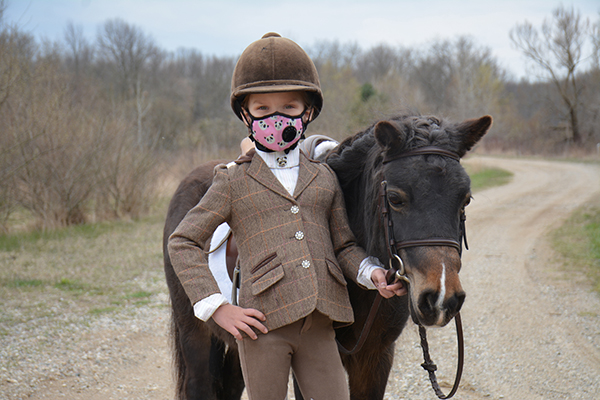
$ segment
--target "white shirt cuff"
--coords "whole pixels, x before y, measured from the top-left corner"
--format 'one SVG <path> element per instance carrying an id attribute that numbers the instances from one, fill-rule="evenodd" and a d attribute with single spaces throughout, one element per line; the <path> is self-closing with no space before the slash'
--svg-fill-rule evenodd
<path id="1" fill-rule="evenodd" d="M 229 302 L 225 296 L 220 293 L 215 293 L 199 301 L 193 305 L 194 313 L 197 318 L 205 322 L 212 317 L 214 313 L 221 305 L 225 304 L 229 304 Z"/>
<path id="2" fill-rule="evenodd" d="M 372 274 L 375 269 L 380 268 L 385 271 L 385 269 L 378 258 L 371 256 L 369 256 L 362 261 L 360 265 L 358 274 L 357 281 L 366 288 L 372 290 L 377 289 L 371 278 Z"/>

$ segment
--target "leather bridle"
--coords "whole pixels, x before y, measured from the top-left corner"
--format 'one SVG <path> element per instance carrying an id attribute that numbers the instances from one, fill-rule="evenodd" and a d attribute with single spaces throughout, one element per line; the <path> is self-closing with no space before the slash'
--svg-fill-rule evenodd
<path id="1" fill-rule="evenodd" d="M 393 273 L 394 280 L 402 280 L 410 285 L 403 262 L 398 252 L 402 249 L 425 246 L 447 246 L 456 248 L 460 257 L 462 253 L 462 242 L 466 243 L 464 248 L 468 249 L 465 224 L 466 216 L 464 206 L 461 210 L 459 227 L 460 231 L 459 241 L 449 238 L 436 238 L 409 240 L 396 242 L 394 235 L 393 224 L 389 214 L 389 202 L 387 196 L 387 181 L 382 180 L 380 191 L 382 216 L 384 221 L 390 269 Z M 460 312 L 454 317 L 457 331 L 458 351 L 457 371 L 454 384 L 448 395 L 444 395 L 439 386 L 435 373 L 437 367 L 430 358 L 425 327 L 418 323 L 419 331 L 424 358 L 422 366 L 428 373 L 434 391 L 439 399 L 449 399 L 456 393 L 461 379 L 464 362 L 464 342 Z M 420 155 L 436 155 L 446 157 L 459 162 L 461 157 L 453 152 L 433 146 L 428 146 L 385 158 L 383 164 L 396 159 Z"/>
<path id="2" fill-rule="evenodd" d="M 401 280 L 410 286 L 410 281 L 407 275 L 404 263 L 399 254 L 399 250 L 413 247 L 430 246 L 445 246 L 457 248 L 460 257 L 462 254 L 462 242 L 468 250 L 465 223 L 466 219 L 464 207 L 461 211 L 459 228 L 460 232 L 459 242 L 451 238 L 439 238 L 415 239 L 396 242 L 394 235 L 393 223 L 389 213 L 389 202 L 387 196 L 387 180 L 382 180 L 380 188 L 380 208 L 384 226 L 386 245 L 389 258 L 388 282 L 392 283 L 397 280 Z M 439 399 L 449 399 L 456 393 L 461 379 L 464 362 L 464 342 L 460 312 L 454 317 L 457 331 L 458 351 L 458 362 L 455 381 L 453 387 L 448 395 L 444 395 L 440 388 L 435 375 L 437 367 L 432 361 L 429 355 L 429 348 L 426 337 L 426 328 L 418 324 L 424 358 L 423 368 L 428 372 L 432 387 Z M 391 156 L 386 156 L 383 161 L 383 165 L 396 159 L 422 155 L 436 155 L 446 157 L 456 161 L 460 161 L 460 156 L 453 152 L 433 146 L 428 146 Z M 378 293 L 369 312 L 367 319 L 356 344 L 353 349 L 347 350 L 338 341 L 338 349 L 345 354 L 353 354 L 359 351 L 365 342 L 380 304 L 382 298 Z"/>

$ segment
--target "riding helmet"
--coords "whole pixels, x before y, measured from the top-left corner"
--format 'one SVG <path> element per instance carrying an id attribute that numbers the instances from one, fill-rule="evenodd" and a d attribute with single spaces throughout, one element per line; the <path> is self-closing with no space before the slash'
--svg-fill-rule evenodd
<path id="1" fill-rule="evenodd" d="M 317 70 L 313 62 L 304 50 L 294 42 L 276 33 L 271 32 L 266 34 L 260 39 L 250 44 L 244 51 L 237 62 L 233 74 L 231 85 L 231 107 L 238 118 L 242 119 L 242 101 L 247 94 L 260 93 L 296 91 L 304 91 L 308 93 L 312 101 L 314 109 L 313 120 L 320 112 L 323 105 L 323 97 Z"/>

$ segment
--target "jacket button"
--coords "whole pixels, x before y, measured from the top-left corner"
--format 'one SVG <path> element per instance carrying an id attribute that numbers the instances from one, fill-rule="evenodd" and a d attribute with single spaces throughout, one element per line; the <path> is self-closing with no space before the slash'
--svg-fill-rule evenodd
<path id="1" fill-rule="evenodd" d="M 309 268 L 311 263 L 307 260 L 303 260 L 302 263 L 302 267 L 306 269 L 308 269 Z"/>
<path id="2" fill-rule="evenodd" d="M 300 210 L 298 206 L 297 205 L 293 205 L 290 210 L 292 214 L 298 214 L 299 210 Z"/>
<path id="3" fill-rule="evenodd" d="M 304 237 L 304 233 L 301 231 L 297 231 L 295 234 L 295 238 L 298 240 L 302 240 Z"/>

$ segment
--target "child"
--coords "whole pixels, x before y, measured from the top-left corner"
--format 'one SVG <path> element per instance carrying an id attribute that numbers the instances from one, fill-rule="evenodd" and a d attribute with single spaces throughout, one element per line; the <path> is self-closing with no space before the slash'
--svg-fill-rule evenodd
<path id="1" fill-rule="evenodd" d="M 353 323 L 353 315 L 346 288 L 345 276 L 370 289 L 377 289 L 385 298 L 405 293 L 401 283 L 387 285 L 384 270 L 357 245 L 348 224 L 342 193 L 335 174 L 328 166 L 308 159 L 297 146 L 307 126 L 321 111 L 323 100 L 316 68 L 306 53 L 295 42 L 270 32 L 250 45 L 241 56 L 233 73 L 231 102 L 234 112 L 248 127 L 256 148 L 233 163 L 216 167 L 213 183 L 198 205 L 189 212 L 170 238 L 169 252 L 174 268 L 194 306 L 195 315 L 204 322 L 210 318 L 237 338 L 244 380 L 250 400 L 280 400 L 286 397 L 289 372 L 291 367 L 305 399 L 349 399 L 348 386 L 337 348 L 332 322 Z M 233 231 L 239 251 L 240 279 L 239 306 L 231 305 L 222 294 L 207 264 L 206 245 L 215 229 L 226 221 Z M 243 333 L 253 340 L 243 339 Z"/>

